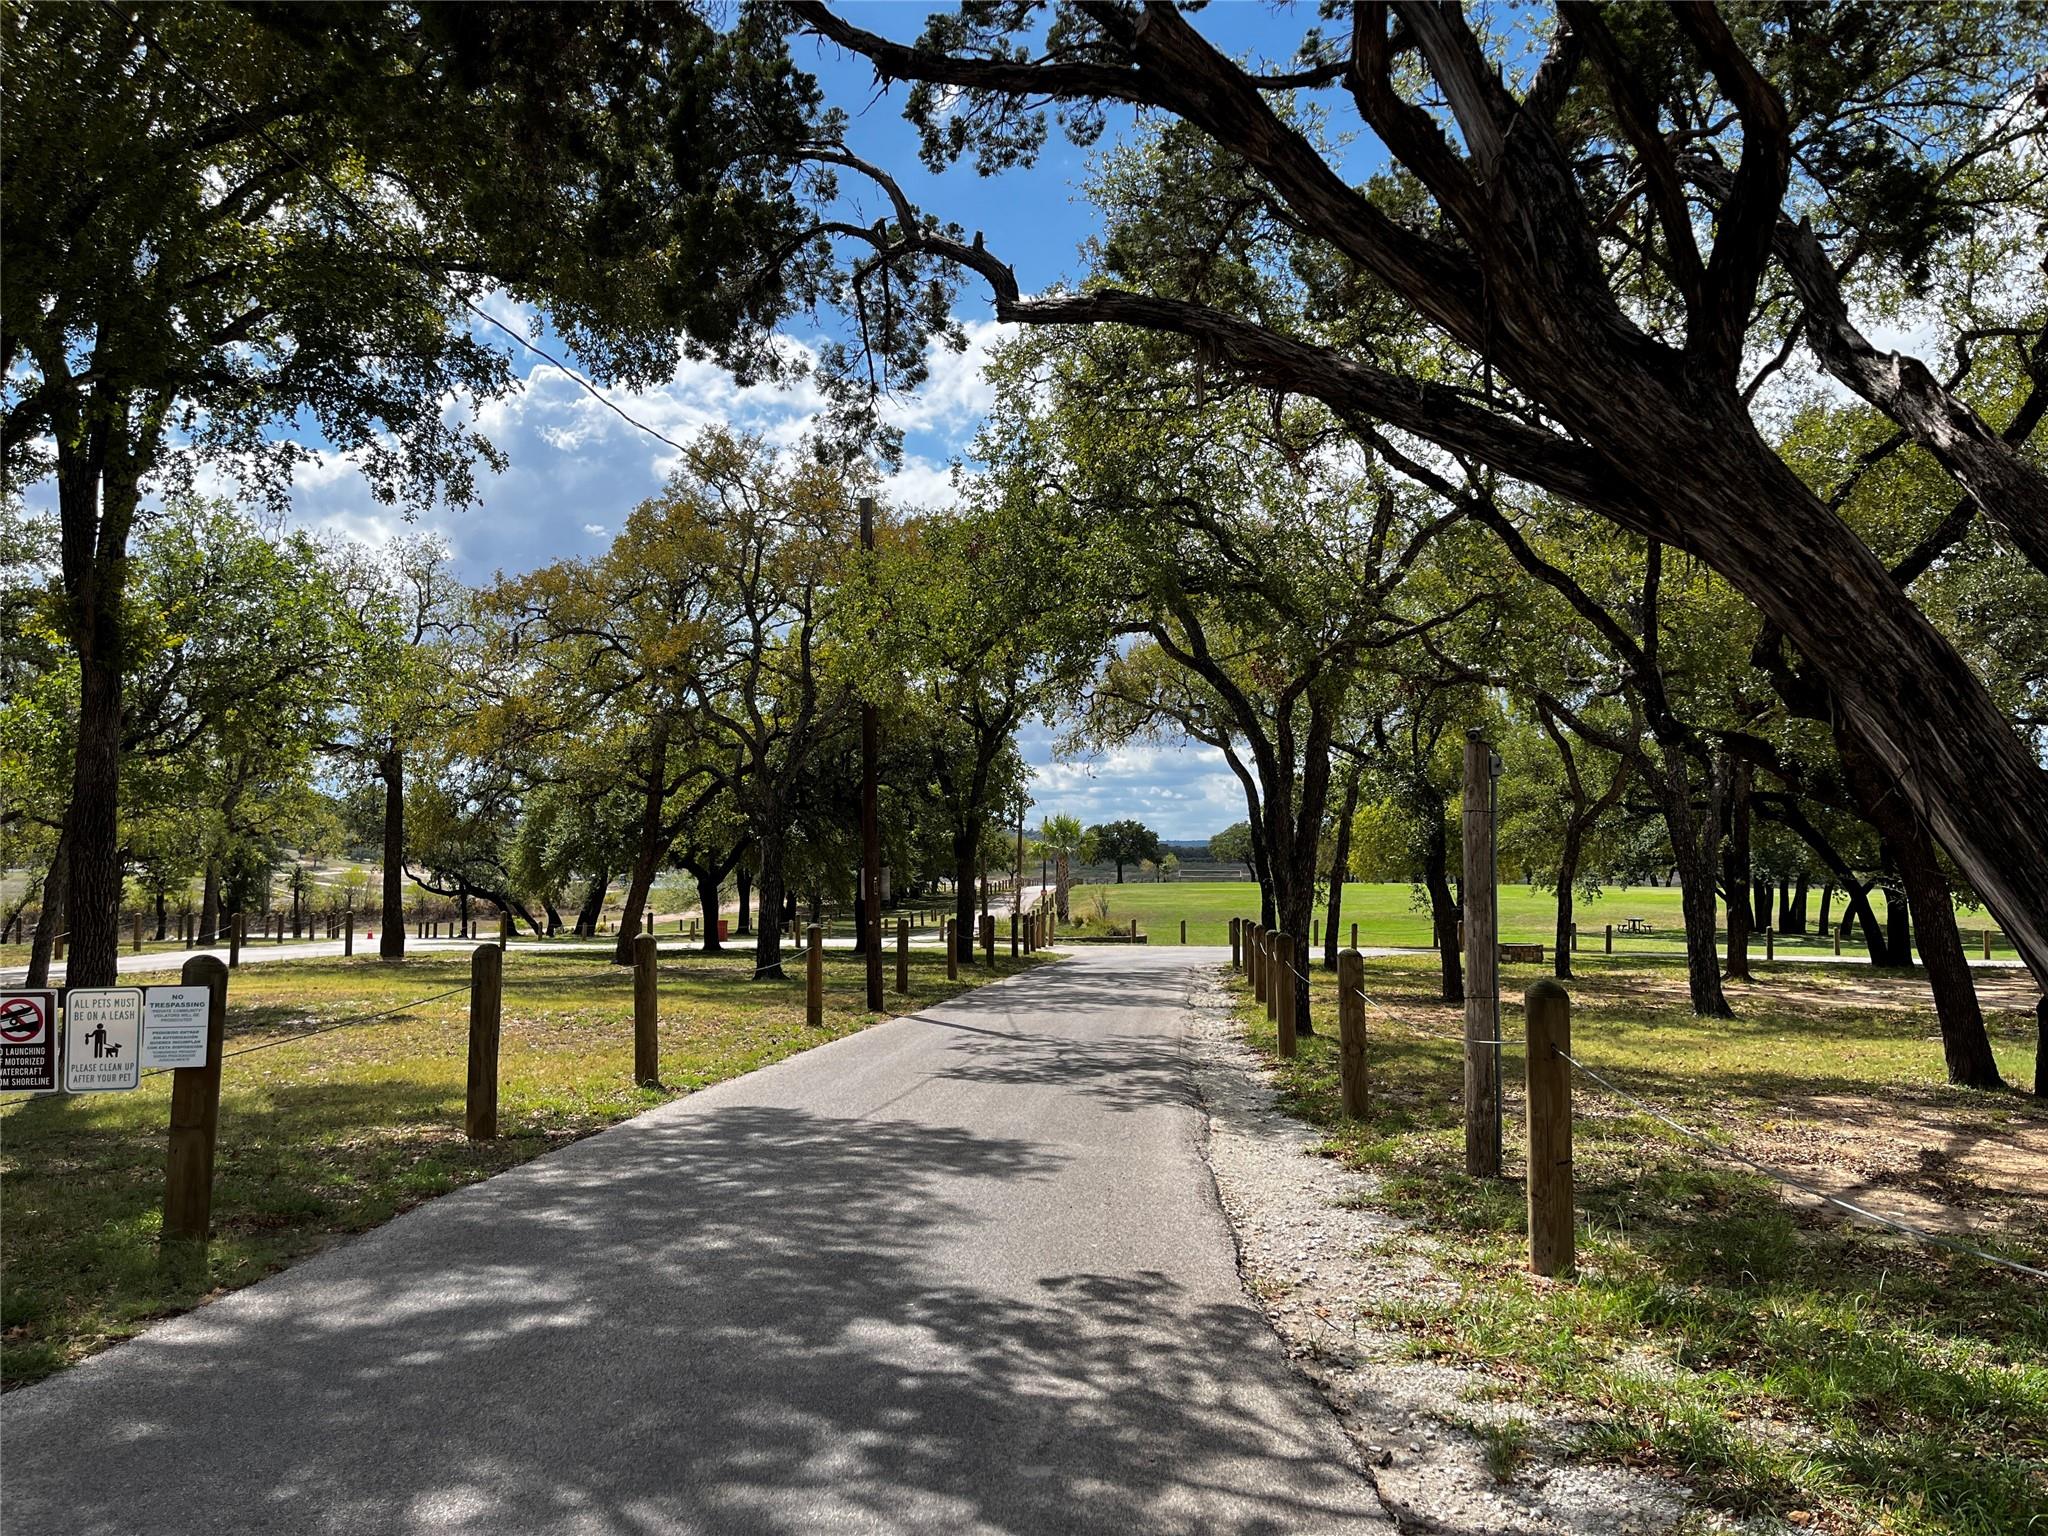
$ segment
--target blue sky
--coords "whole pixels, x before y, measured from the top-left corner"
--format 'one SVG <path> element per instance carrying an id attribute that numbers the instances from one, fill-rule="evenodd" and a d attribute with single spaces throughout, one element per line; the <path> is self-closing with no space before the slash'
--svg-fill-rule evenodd
<path id="1" fill-rule="evenodd" d="M 347 461 L 327 458 L 300 476 L 293 497 L 298 520 L 371 541 L 424 525 L 444 534 L 466 579 L 477 580 L 603 549 L 631 507 L 658 489 L 673 461 L 673 450 L 628 426 L 558 370 L 527 353 L 516 364 L 524 389 L 481 410 L 478 424 L 510 460 L 504 474 L 482 476 L 474 506 L 434 510 L 409 526 L 396 511 L 376 505 Z M 966 166 L 935 177 L 916 161 L 914 132 L 901 119 L 903 87 L 879 93 L 868 65 L 821 43 L 801 42 L 797 62 L 818 74 L 830 101 L 852 114 L 852 147 L 896 173 L 913 199 L 985 237 L 1031 291 L 1076 274 L 1091 221 L 1080 194 L 1088 156 L 1054 133 L 1036 169 L 984 181 Z M 1176 743 L 1056 762 L 1050 732 L 1033 726 L 1022 742 L 1036 775 L 1034 814 L 1073 813 L 1090 822 L 1135 816 L 1170 838 L 1202 838 L 1246 814 L 1237 785 L 1211 750 Z M 959 316 L 971 339 L 965 354 L 935 354 L 932 381 L 901 409 L 908 451 L 887 492 L 907 504 L 937 504 L 951 497 L 951 466 L 973 439 L 988 398 L 979 374 L 987 347 L 999 339 L 983 290 L 971 282 L 963 291 Z M 630 414 L 678 442 L 708 424 L 723 423 L 783 441 L 798 437 L 819 403 L 805 389 L 741 388 L 714 366 L 684 362 L 664 386 L 639 393 L 609 392 Z M 1212 6 L 1197 18 L 1202 31 L 1232 52 L 1290 55 L 1314 10 L 1240 0 Z M 916 35 L 923 6 L 857 2 L 844 9 L 859 24 L 902 40 Z M 523 331 L 527 317 L 507 303 L 494 313 Z M 1105 145 L 1131 126 L 1127 115 L 1111 122 Z"/>

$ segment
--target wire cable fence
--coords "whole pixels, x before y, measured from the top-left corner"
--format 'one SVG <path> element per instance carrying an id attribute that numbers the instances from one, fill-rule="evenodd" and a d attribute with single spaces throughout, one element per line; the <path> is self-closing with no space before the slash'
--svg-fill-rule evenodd
<path id="1" fill-rule="evenodd" d="M 313 1038 L 317 1036 L 417 1009 L 469 991 L 468 982 L 435 994 L 384 1008 L 365 1011 L 222 1052 L 222 1061 Z M 0 1097 L 0 1107 L 51 1096 L 47 1093 L 23 1092 Z M 179 1069 L 168 1067 L 159 1067 L 141 1071 L 138 1080 L 156 1077 Z"/>
<path id="2" fill-rule="evenodd" d="M 1932 1230 L 1889 1213 L 1877 1211 L 1831 1193 L 1726 1143 L 1689 1127 L 1560 1048 L 1557 1053 L 1572 1067 L 1619 1103 L 1662 1124 L 1699 1147 L 1848 1214 L 1913 1240 L 1948 1249 L 2035 1279 L 2048 1280 L 2048 1269 L 2005 1257 L 1966 1240 Z M 1362 984 L 1354 992 L 1379 1023 L 1392 1025 L 1418 1041 L 1464 1047 L 1494 1047 L 1521 1043 L 1502 1039 L 1474 1040 L 1461 1035 L 1437 1034 L 1415 1027 L 1377 1003 Z M 1307 972 L 1289 966 L 1296 978 L 1305 983 L 1310 979 Z"/>

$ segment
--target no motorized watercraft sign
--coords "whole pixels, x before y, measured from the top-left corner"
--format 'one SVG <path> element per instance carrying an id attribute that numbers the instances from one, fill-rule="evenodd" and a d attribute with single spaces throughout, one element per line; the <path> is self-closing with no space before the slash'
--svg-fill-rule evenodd
<path id="1" fill-rule="evenodd" d="M 57 1016 L 55 992 L 45 990 L 0 992 L 0 1091 L 53 1091 L 57 1085 Z"/>

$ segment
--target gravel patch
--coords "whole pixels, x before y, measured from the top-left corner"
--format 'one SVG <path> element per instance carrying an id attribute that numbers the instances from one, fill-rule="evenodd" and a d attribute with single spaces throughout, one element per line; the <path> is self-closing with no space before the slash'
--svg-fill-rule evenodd
<path id="1" fill-rule="evenodd" d="M 1373 1325 L 1378 1305 L 1400 1299 L 1456 1300 L 1462 1284 L 1436 1267 L 1401 1221 L 1373 1206 L 1377 1179 L 1317 1154 L 1318 1132 L 1278 1109 L 1271 1079 L 1232 1018 L 1232 997 L 1222 976 L 1196 971 L 1191 984 L 1188 1053 L 1209 1123 L 1208 1158 L 1236 1237 L 1245 1288 L 1262 1306 L 1298 1370 L 1317 1385 L 1358 1447 L 1390 1514 L 1405 1532 L 1530 1533 L 1534 1536 L 1640 1536 L 1710 1525 L 1672 1482 L 1635 1470 L 1574 1462 L 1566 1451 L 1578 1423 L 1562 1411 L 1497 1400 L 1498 1385 L 1480 1373 L 1408 1357 L 1406 1336 Z M 1505 1481 L 1494 1477 L 1480 1429 L 1519 1422 L 1521 1443 L 1522 1459 Z"/>

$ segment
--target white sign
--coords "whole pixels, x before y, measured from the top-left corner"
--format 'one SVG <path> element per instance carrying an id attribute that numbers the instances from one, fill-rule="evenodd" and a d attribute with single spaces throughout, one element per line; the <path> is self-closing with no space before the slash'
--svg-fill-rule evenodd
<path id="1" fill-rule="evenodd" d="M 150 1068 L 193 1068 L 207 1066 L 209 989 L 203 986 L 147 987 L 143 1016 L 141 1065 Z"/>
<path id="2" fill-rule="evenodd" d="M 78 1093 L 133 1090 L 139 1083 L 143 992 L 141 988 L 114 988 L 70 989 L 64 999 L 65 1033 L 65 1091 Z"/>

